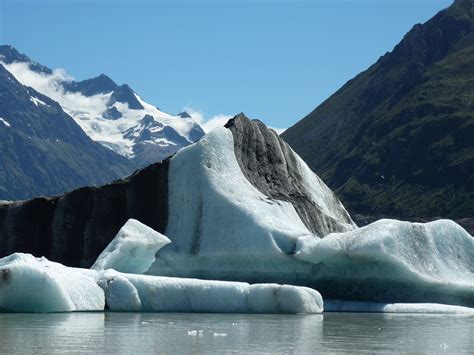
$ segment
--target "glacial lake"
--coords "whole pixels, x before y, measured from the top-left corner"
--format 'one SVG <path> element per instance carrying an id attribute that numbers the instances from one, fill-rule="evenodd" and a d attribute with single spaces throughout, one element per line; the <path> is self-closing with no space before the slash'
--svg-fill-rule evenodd
<path id="1" fill-rule="evenodd" d="M 449 354 L 473 352 L 474 346 L 474 316 L 446 315 L 339 313 L 327 313 L 320 315 L 263 315 L 164 313 L 66 313 L 62 314 L 0 314 L 0 353 L 104 352 L 109 353 L 160 353 L 233 352 L 250 353 L 254 352 L 277 353 L 370 353 L 398 352 L 424 354 L 444 353 Z"/>

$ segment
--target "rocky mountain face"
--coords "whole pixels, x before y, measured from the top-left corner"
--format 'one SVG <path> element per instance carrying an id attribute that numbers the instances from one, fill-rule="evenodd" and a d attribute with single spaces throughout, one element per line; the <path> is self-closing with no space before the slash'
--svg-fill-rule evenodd
<path id="1" fill-rule="evenodd" d="M 0 64 L 0 199 L 25 199 L 37 195 L 50 195 L 62 193 L 71 189 L 86 185 L 101 184 L 130 173 L 132 166 L 125 158 L 91 140 L 75 122 L 64 112 L 59 104 L 30 87 L 23 86 L 18 80 Z M 32 64 L 38 71 L 48 71 L 42 66 Z"/>
<path id="2" fill-rule="evenodd" d="M 134 168 L 141 168 L 165 158 L 174 153 L 179 149 L 201 138 L 204 134 L 203 130 L 188 114 L 170 115 L 147 103 L 140 97 L 126 84 L 118 85 L 110 78 L 102 73 L 97 77 L 77 82 L 66 75 L 63 71 L 50 69 L 33 61 L 25 55 L 21 54 L 11 46 L 0 46 L 0 61 L 15 77 L 22 84 L 28 86 L 58 102 L 64 111 L 69 114 L 90 138 L 107 148 L 128 159 Z"/>
<path id="3" fill-rule="evenodd" d="M 438 14 L 424 24 L 414 26 L 392 52 L 386 54 L 373 65 L 350 81 L 307 116 L 281 135 L 316 173 L 322 177 L 354 214 L 395 216 L 401 218 L 426 218 L 441 217 L 458 219 L 474 216 L 474 2 L 470 0 L 456 0 L 452 6 Z"/>
<path id="4" fill-rule="evenodd" d="M 228 129 L 222 127 L 193 145 L 182 150 L 172 157 L 149 166 L 124 179 L 99 187 L 84 187 L 61 196 L 0 204 L 0 257 L 16 252 L 24 252 L 43 256 L 66 265 L 89 267 L 129 218 L 133 218 L 170 237 L 175 244 L 168 257 L 173 260 L 175 252 L 183 253 L 195 259 L 206 258 L 207 248 L 220 244 L 219 239 L 233 240 L 235 232 L 235 243 L 252 248 L 253 243 L 260 238 L 281 249 L 282 255 L 291 254 L 296 246 L 295 236 L 310 235 L 321 237 L 329 233 L 348 231 L 356 227 L 336 196 L 276 134 L 257 121 L 251 121 L 241 114 L 227 123 Z M 288 235 L 295 240 L 290 244 L 282 241 Z M 243 233 L 248 240 L 241 241 Z"/>

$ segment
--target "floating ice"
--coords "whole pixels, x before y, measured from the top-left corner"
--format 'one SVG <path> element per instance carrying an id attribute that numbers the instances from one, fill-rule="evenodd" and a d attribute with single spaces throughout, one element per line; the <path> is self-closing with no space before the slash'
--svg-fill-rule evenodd
<path id="1" fill-rule="evenodd" d="M 16 253 L 7 257 L 0 259 L 0 309 L 5 311 L 22 312 L 40 312 L 97 311 L 104 310 L 104 294 L 102 290 L 96 283 L 94 271 L 69 268 L 57 263 L 49 261 L 45 258 L 36 258 L 28 254 Z"/>
<path id="2" fill-rule="evenodd" d="M 322 239 L 300 238 L 296 250 L 295 257 L 303 261 L 316 264 L 313 274 L 316 284 L 320 285 L 325 297 L 390 303 L 395 302 L 424 302 L 474 306 L 474 239 L 460 226 L 450 220 L 441 220 L 425 224 L 404 222 L 393 220 L 380 220 L 370 225 L 347 233 L 333 233 Z"/>
<path id="3" fill-rule="evenodd" d="M 287 256 L 293 252 L 299 237 L 312 236 L 299 217 L 294 207 L 290 202 L 271 199 L 264 195 L 247 180 L 241 171 L 235 156 L 232 132 L 224 127 L 217 127 L 196 144 L 182 149 L 171 159 L 169 175 L 169 216 L 166 234 L 172 241 L 170 247 L 159 252 L 157 260 L 147 273 L 165 276 L 203 277 L 211 279 L 231 279 L 245 272 L 247 277 L 260 276 L 255 282 L 264 282 L 279 281 L 277 276 L 273 278 L 281 269 L 287 273 L 289 266 L 284 261 L 291 262 Z"/>
<path id="4" fill-rule="evenodd" d="M 323 309 L 323 300 L 317 291 L 308 288 L 273 284 L 260 284 L 250 285 L 246 283 L 162 277 L 143 275 L 122 274 L 112 270 L 106 270 L 99 276 L 99 285 L 104 288 L 108 309 L 116 311 L 133 311 L 176 312 L 210 312 L 233 313 L 320 313 Z"/>
<path id="5" fill-rule="evenodd" d="M 398 303 L 388 304 L 369 302 L 343 301 L 338 300 L 326 300 L 324 303 L 325 311 L 330 312 L 366 312 L 389 313 L 414 313 L 437 314 L 474 314 L 474 308 L 442 304 L 426 303 Z"/>
<path id="6" fill-rule="evenodd" d="M 129 219 L 120 230 L 113 240 L 99 256 L 91 269 L 99 271 L 107 269 L 114 269 L 117 271 L 128 273 L 144 273 L 154 261 L 156 252 L 171 241 L 168 238 L 149 227 L 134 219 Z"/>

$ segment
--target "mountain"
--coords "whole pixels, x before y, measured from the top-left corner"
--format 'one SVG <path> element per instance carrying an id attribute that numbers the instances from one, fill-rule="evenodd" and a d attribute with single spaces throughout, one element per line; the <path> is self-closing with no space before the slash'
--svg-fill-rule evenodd
<path id="1" fill-rule="evenodd" d="M 63 111 L 59 104 L 30 87 L 25 86 L 18 82 L 13 75 L 0 64 L 0 199 L 25 199 L 33 196 L 58 194 L 84 185 L 101 184 L 128 174 L 132 169 L 129 161 L 90 139 L 74 121 L 74 120 Z"/>
<path id="2" fill-rule="evenodd" d="M 440 12 L 425 24 L 415 25 L 394 49 L 380 58 L 374 65 L 351 80 L 307 116 L 281 135 L 290 145 L 336 192 L 352 213 L 404 217 L 437 217 L 461 218 L 474 216 L 474 2 L 470 0 L 457 0 L 448 8 Z"/>
<path id="3" fill-rule="evenodd" d="M 53 70 L 33 61 L 25 55 L 19 53 L 13 46 L 0 46 L 0 61 L 16 78 L 21 83 L 32 88 L 58 102 L 66 113 L 71 116 L 90 138 L 108 148 L 130 160 L 134 168 L 140 168 L 165 158 L 179 149 L 201 138 L 205 133 L 189 114 L 170 115 L 147 103 L 140 97 L 126 84 L 118 85 L 104 73 L 94 78 L 77 82 L 60 70 Z"/>

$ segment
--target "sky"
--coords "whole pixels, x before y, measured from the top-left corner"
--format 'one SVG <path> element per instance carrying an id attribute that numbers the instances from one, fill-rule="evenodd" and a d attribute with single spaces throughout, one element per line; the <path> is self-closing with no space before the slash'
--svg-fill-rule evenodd
<path id="1" fill-rule="evenodd" d="M 53 69 L 63 68 L 78 81 L 105 73 L 119 84 L 128 83 L 143 99 L 169 113 L 190 112 L 207 127 L 220 123 L 230 116 L 243 112 L 249 117 L 259 119 L 274 128 L 283 129 L 292 125 L 309 113 L 351 78 L 366 69 L 385 53 L 391 50 L 414 24 L 425 22 L 439 11 L 451 4 L 452 0 L 223 0 L 156 0 L 0 0 L 0 44 L 10 44 L 36 61 Z"/>

